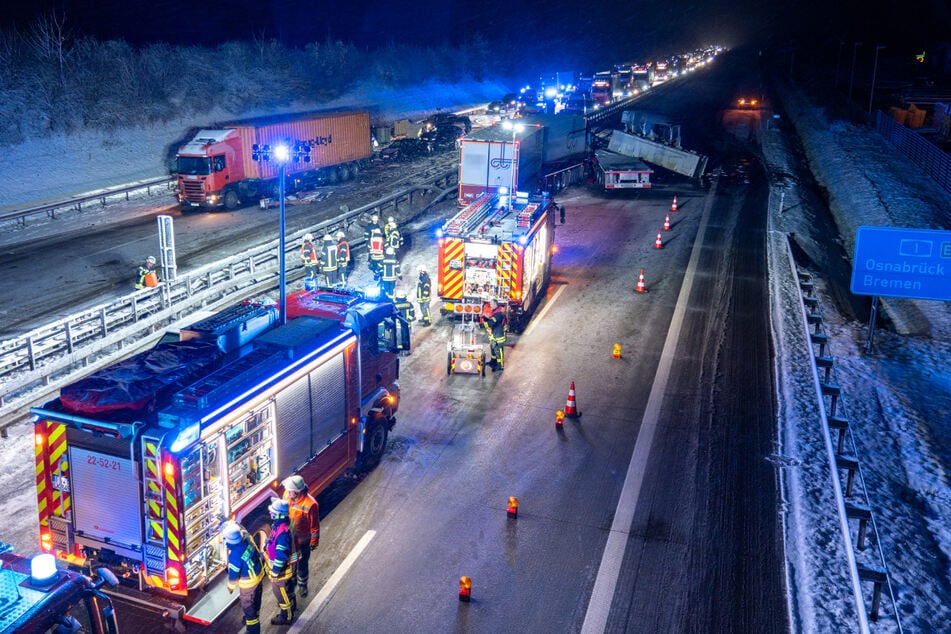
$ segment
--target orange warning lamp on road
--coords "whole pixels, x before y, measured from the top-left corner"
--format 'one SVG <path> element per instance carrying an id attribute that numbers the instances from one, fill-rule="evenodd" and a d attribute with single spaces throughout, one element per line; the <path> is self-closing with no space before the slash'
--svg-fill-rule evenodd
<path id="1" fill-rule="evenodd" d="M 471 579 L 467 576 L 461 576 L 459 582 L 459 600 L 465 602 L 469 602 L 471 598 L 471 588 L 472 584 Z"/>
<path id="2" fill-rule="evenodd" d="M 508 517 L 513 519 L 517 518 L 518 508 L 518 499 L 514 496 L 510 496 L 508 499 L 508 504 L 507 513 Z"/>
<path id="3" fill-rule="evenodd" d="M 565 416 L 565 412 L 562 410 L 557 410 L 555 414 L 555 424 L 557 428 L 563 427 L 564 420 Z"/>
<path id="4" fill-rule="evenodd" d="M 622 347 L 620 343 L 615 343 L 613 347 L 613 358 L 618 359 L 622 357 L 621 353 Z"/>

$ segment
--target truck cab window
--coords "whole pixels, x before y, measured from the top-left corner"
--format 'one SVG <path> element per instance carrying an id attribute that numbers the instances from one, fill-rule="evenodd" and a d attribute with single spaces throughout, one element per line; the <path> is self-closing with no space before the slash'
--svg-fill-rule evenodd
<path id="1" fill-rule="evenodd" d="M 226 162 L 224 156 L 214 156 L 213 159 L 213 172 L 219 172 L 225 169 Z"/>

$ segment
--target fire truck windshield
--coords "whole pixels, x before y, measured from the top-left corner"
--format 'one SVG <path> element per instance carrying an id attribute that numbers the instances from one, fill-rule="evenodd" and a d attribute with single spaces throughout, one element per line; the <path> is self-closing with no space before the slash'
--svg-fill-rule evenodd
<path id="1" fill-rule="evenodd" d="M 211 159 L 207 157 L 178 156 L 176 168 L 178 174 L 195 175 L 207 175 L 211 173 Z"/>

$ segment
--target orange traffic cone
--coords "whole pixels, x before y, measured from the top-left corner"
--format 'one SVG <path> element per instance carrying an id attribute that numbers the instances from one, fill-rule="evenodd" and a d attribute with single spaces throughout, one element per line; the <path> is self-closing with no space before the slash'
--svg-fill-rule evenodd
<path id="1" fill-rule="evenodd" d="M 647 291 L 645 284 L 644 275 L 644 270 L 640 269 L 639 277 L 637 283 L 636 288 L 636 292 L 641 293 L 646 293 Z"/>
<path id="2" fill-rule="evenodd" d="M 654 245 L 656 249 L 663 249 L 662 234 L 659 230 L 655 241 L 655 245 Z"/>
<path id="3" fill-rule="evenodd" d="M 671 211 L 676 212 L 677 210 L 677 198 L 675 194 L 671 206 Z"/>
<path id="4" fill-rule="evenodd" d="M 663 227 L 664 231 L 669 231 L 671 227 L 670 222 L 670 216 L 668 212 L 665 217 L 665 221 Z"/>
<path id="5" fill-rule="evenodd" d="M 566 416 L 574 418 L 578 417 L 582 414 L 578 410 L 575 395 L 575 386 L 573 380 L 570 384 L 566 407 L 564 411 Z"/>

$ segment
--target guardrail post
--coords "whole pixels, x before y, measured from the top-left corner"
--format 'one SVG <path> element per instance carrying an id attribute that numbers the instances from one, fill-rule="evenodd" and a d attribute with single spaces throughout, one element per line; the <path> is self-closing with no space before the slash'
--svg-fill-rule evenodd
<path id="1" fill-rule="evenodd" d="M 802 300 L 805 306 L 809 309 L 814 312 L 818 305 L 818 298 L 809 296 L 803 296 Z"/>
<path id="2" fill-rule="evenodd" d="M 882 584 L 887 580 L 887 570 L 876 566 L 865 566 L 859 565 L 857 568 L 860 579 L 864 581 L 871 581 L 873 584 L 873 594 L 872 603 L 869 615 L 872 621 L 877 621 L 880 609 Z"/>
<path id="3" fill-rule="evenodd" d="M 851 497 L 854 485 L 855 477 L 859 464 L 858 460 L 853 456 L 840 455 L 836 457 L 836 461 L 837 467 L 847 469 L 847 482 L 845 492 L 845 497 Z"/>
<path id="4" fill-rule="evenodd" d="M 819 356 L 825 356 L 825 348 L 828 343 L 828 336 L 823 333 L 813 333 L 809 336 L 813 344 L 819 344 Z"/>
<path id="5" fill-rule="evenodd" d="M 106 316 L 106 309 L 101 307 L 100 312 L 100 322 L 102 334 L 103 338 L 108 332 Z"/>
<path id="6" fill-rule="evenodd" d="M 807 314 L 807 320 L 809 324 L 813 324 L 815 327 L 814 333 L 820 333 L 823 320 L 822 314 L 812 313 Z"/>
<path id="7" fill-rule="evenodd" d="M 831 376 L 831 372 L 834 365 L 834 358 L 829 356 L 815 356 L 815 363 L 818 368 L 822 368 L 825 370 L 824 379 L 824 383 L 829 383 Z"/>
<path id="8" fill-rule="evenodd" d="M 859 527 L 856 547 L 860 550 L 864 550 L 867 531 L 867 525 L 871 518 L 871 508 L 863 504 L 859 504 L 845 503 L 846 516 L 851 519 L 859 519 Z"/>
<path id="9" fill-rule="evenodd" d="M 831 397 L 831 401 L 830 405 L 829 414 L 834 416 L 836 412 L 837 402 L 838 398 L 841 393 L 840 385 L 828 383 L 820 383 L 820 389 L 823 395 L 827 395 Z"/>
<path id="10" fill-rule="evenodd" d="M 837 454 L 842 454 L 844 451 L 844 445 L 845 437 L 849 424 L 847 419 L 843 417 L 832 415 L 827 415 L 827 424 L 829 428 L 838 430 Z"/>
<path id="11" fill-rule="evenodd" d="M 35 371 L 36 367 L 36 362 L 34 352 L 33 340 L 32 336 L 28 336 L 26 340 L 27 348 L 27 352 L 31 371 Z"/>
<path id="12" fill-rule="evenodd" d="M 70 355 L 73 351 L 73 340 L 71 331 L 72 327 L 71 322 L 67 320 L 65 323 L 65 335 L 67 351 Z"/>

